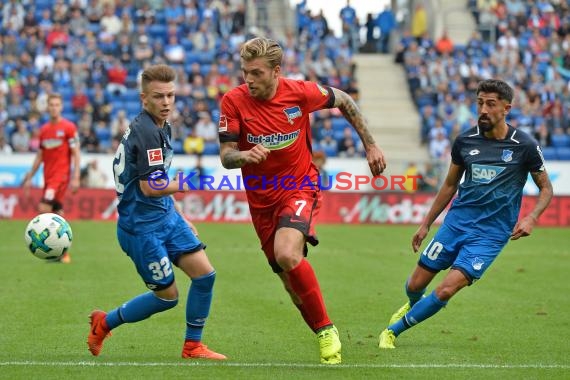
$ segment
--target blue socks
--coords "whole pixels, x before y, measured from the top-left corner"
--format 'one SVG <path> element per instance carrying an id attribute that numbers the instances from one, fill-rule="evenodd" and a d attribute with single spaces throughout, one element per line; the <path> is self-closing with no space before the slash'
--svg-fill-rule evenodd
<path id="1" fill-rule="evenodd" d="M 128 301 L 121 306 L 109 312 L 106 317 L 106 321 L 109 329 L 113 329 L 124 323 L 131 323 L 143 320 L 154 314 L 170 309 L 176 306 L 178 302 L 178 299 L 172 300 L 167 300 L 159 298 L 152 292 L 147 292 L 136 297 Z"/>
<path id="2" fill-rule="evenodd" d="M 216 275 L 215 271 L 197 278 L 192 279 L 192 283 L 189 289 L 186 310 L 186 323 L 187 327 L 185 336 L 186 340 L 200 341 L 202 336 L 202 331 L 209 313 L 212 297 L 212 291 Z M 175 307 L 179 300 L 167 300 L 159 298 L 152 292 L 147 292 L 132 299 L 121 306 L 109 312 L 106 317 L 106 323 L 111 330 L 119 326 L 124 323 L 131 323 L 141 321 L 155 314 Z"/>
<path id="3" fill-rule="evenodd" d="M 214 281 L 215 283 L 216 272 L 214 271 L 203 276 L 192 279 L 192 283 L 189 290 L 186 308 L 186 325 L 187 325 L 185 337 L 186 340 L 197 341 L 201 340 L 203 328 L 209 313 L 212 298 Z"/>
<path id="4" fill-rule="evenodd" d="M 396 337 L 404 331 L 436 314 L 439 310 L 445 306 L 448 302 L 439 300 L 433 291 L 430 295 L 416 302 L 410 311 L 401 319 L 388 327 L 388 329 L 393 331 Z"/>

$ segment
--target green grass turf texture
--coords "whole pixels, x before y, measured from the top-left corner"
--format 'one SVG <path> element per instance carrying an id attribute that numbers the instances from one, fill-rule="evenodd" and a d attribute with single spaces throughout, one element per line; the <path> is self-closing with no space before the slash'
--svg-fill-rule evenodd
<path id="1" fill-rule="evenodd" d="M 400 336 L 395 350 L 378 350 L 378 335 L 393 312 L 405 302 L 404 281 L 414 267 L 418 256 L 411 252 L 410 240 L 417 226 L 323 225 L 318 227 L 321 245 L 310 250 L 309 258 L 318 276 L 330 316 L 339 329 L 343 345 L 343 365 L 334 367 L 319 365 L 318 343 L 290 301 L 280 282 L 267 265 L 251 226 L 247 224 L 199 224 L 198 228 L 217 273 L 212 311 L 204 332 L 204 343 L 231 358 L 226 363 L 180 359 L 184 330 L 185 303 L 189 281 L 177 268 L 175 273 L 180 292 L 180 303 L 175 309 L 159 314 L 139 323 L 120 326 L 106 342 L 101 355 L 93 358 L 87 349 L 88 313 L 95 308 L 109 310 L 146 290 L 129 258 L 119 249 L 113 222 L 73 221 L 72 265 L 47 264 L 28 253 L 23 237 L 26 222 L 1 220 L 2 260 L 0 276 L 3 280 L 0 317 L 0 379 L 94 379 L 177 378 L 198 379 L 257 379 L 482 378 L 570 378 L 570 309 L 568 277 L 570 272 L 569 233 L 567 229 L 535 229 L 533 236 L 509 244 L 480 282 L 464 290 L 434 317 Z M 428 291 L 442 278 L 440 273 Z"/>

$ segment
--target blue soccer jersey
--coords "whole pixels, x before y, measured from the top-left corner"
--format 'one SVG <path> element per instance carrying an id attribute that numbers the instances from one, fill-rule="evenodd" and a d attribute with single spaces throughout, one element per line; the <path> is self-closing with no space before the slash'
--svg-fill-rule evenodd
<path id="1" fill-rule="evenodd" d="M 148 180 L 150 176 L 168 172 L 173 155 L 173 151 L 170 143 L 171 129 L 167 122 L 163 128 L 158 128 L 147 111 L 142 111 L 131 123 L 124 135 L 114 157 L 113 168 L 116 191 L 119 199 L 118 210 L 119 215 L 118 224 L 121 228 L 132 233 L 137 232 L 151 231 L 163 222 L 168 214 L 175 212 L 173 201 L 170 196 L 154 197 L 148 197 L 143 194 L 139 185 L 139 180 Z"/>
<path id="2" fill-rule="evenodd" d="M 445 220 L 446 224 L 462 232 L 480 232 L 482 235 L 500 239 L 508 239 L 517 221 L 520 209 L 523 188 L 526 182 L 529 172 L 545 171 L 543 156 L 539 146 L 535 140 L 526 133 L 509 126 L 506 138 L 502 140 L 488 139 L 475 127 L 459 135 L 453 145 L 451 154 L 452 162 L 465 168 L 464 181 L 459 185 L 458 196 L 453 202 Z"/>

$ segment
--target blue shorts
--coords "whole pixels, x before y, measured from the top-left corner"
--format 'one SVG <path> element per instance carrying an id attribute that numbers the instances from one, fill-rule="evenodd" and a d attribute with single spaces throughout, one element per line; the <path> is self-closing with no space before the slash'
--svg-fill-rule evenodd
<path id="1" fill-rule="evenodd" d="M 121 247 L 134 263 L 140 276 L 150 290 L 161 290 L 170 286 L 174 281 L 174 275 L 171 263 L 177 264 L 181 255 L 199 251 L 205 247 L 181 216 L 176 212 L 168 216 L 160 227 L 143 234 L 134 234 L 126 231 L 118 225 L 117 232 L 118 241 Z"/>
<path id="2" fill-rule="evenodd" d="M 467 277 L 470 282 L 479 279 L 499 254 L 508 241 L 508 238 L 503 240 L 487 236 L 475 235 L 462 232 L 451 228 L 444 223 L 436 233 L 434 237 L 423 251 L 420 257 L 418 264 L 425 269 L 435 272 L 451 268 L 459 270 Z"/>

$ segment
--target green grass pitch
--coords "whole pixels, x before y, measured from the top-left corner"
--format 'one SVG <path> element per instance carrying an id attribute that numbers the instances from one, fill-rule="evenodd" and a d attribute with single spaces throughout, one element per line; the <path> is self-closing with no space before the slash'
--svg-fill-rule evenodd
<path id="1" fill-rule="evenodd" d="M 180 358 L 184 329 L 184 308 L 189 280 L 176 268 L 181 303 L 176 308 L 139 323 L 120 326 L 106 342 L 101 356 L 95 358 L 87 351 L 88 315 L 93 308 L 108 310 L 146 290 L 129 259 L 121 251 L 116 240 L 114 222 L 71 221 L 74 234 L 71 265 L 47 264 L 32 256 L 25 247 L 23 235 L 26 222 L 1 220 L 0 225 L 2 240 L 0 277 L 3 281 L 0 316 L 0 379 L 134 379 L 138 378 L 199 379 L 281 379 L 465 378 L 474 379 L 511 378 L 570 378 L 570 309 L 568 277 L 570 270 L 569 234 L 567 229 L 536 229 L 533 236 L 509 244 L 480 282 L 464 290 L 434 317 L 400 336 L 395 351 L 380 351 L 377 346 L 378 335 L 393 312 L 405 302 L 403 285 L 418 257 L 411 253 L 410 240 L 416 226 L 370 226 L 322 225 L 318 228 L 321 244 L 310 251 L 309 258 L 317 273 L 330 315 L 340 331 L 343 345 L 343 364 L 332 368 L 318 364 L 318 345 L 315 337 L 304 324 L 278 280 L 267 265 L 251 226 L 246 224 L 200 224 L 199 230 L 217 274 L 212 311 L 204 333 L 204 343 L 231 358 L 226 362 L 187 361 Z"/>

